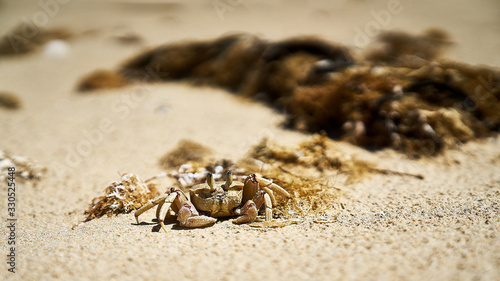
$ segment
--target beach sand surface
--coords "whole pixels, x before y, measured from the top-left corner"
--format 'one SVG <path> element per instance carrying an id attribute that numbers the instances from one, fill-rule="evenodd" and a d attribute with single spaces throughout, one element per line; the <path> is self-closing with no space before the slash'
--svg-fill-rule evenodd
<path id="1" fill-rule="evenodd" d="M 403 154 L 388 150 L 370 152 L 342 142 L 337 143 L 345 154 L 375 163 L 379 168 L 424 175 L 424 180 L 404 176 L 372 174 L 354 182 L 332 179 L 332 184 L 343 193 L 327 215 L 330 220 L 323 223 L 310 220 L 280 228 L 255 228 L 245 225 L 233 225 L 230 220 L 223 220 L 208 228 L 183 229 L 171 224 L 166 234 L 153 221 L 155 211 L 144 213 L 138 226 L 132 213 L 95 219 L 72 230 L 72 225 L 82 220 L 93 198 L 101 195 L 110 182 L 119 180 L 121 173 L 132 172 L 145 179 L 162 172 L 158 160 L 182 139 L 190 139 L 211 148 L 217 158 L 240 159 L 265 136 L 282 145 L 295 145 L 311 136 L 280 127 L 286 116 L 263 104 L 243 99 L 217 88 L 195 87 L 185 82 L 146 84 L 88 94 L 77 93 L 76 86 L 83 76 L 97 69 L 113 69 L 126 59 L 150 47 L 186 39 L 210 39 L 229 32 L 248 32 L 273 40 L 304 34 L 313 34 L 360 49 L 365 46 L 361 36 L 372 37 L 383 28 L 417 33 L 434 26 L 448 31 L 456 43 L 445 56 L 462 62 L 500 67 L 500 4 L 496 1 L 342 1 L 190 1 L 52 1 L 49 8 L 34 1 L 0 1 L 0 30 L 3 35 L 23 21 L 45 23 L 44 28 L 65 28 L 74 35 L 67 40 L 67 54 L 53 57 L 42 48 L 30 54 L 0 58 L 0 90 L 14 93 L 23 100 L 20 110 L 0 110 L 0 149 L 28 158 L 48 168 L 41 181 L 16 182 L 16 273 L 7 272 L 9 265 L 3 261 L 0 274 L 2 280 L 301 280 L 500 280 L 500 144 L 497 137 L 467 143 L 434 158 L 410 159 Z M 2 257 L 10 253 L 8 242 L 9 229 L 2 226 L 0 246 Z M 2 182 L 1 218 L 7 219 L 7 188 Z M 137 35 L 140 42 L 127 44 L 118 42 L 117 35 Z M 232 3 L 223 12 L 214 8 L 221 3 Z M 161 191 L 175 182 L 166 179 Z M 397 5 L 399 13 L 387 12 Z"/>

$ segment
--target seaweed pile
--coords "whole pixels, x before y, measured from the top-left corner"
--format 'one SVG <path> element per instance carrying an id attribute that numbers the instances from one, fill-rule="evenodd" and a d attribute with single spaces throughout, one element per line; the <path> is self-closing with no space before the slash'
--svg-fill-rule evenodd
<path id="1" fill-rule="evenodd" d="M 258 171 L 263 177 L 271 179 L 292 194 L 292 198 L 288 200 L 280 197 L 277 201 L 278 205 L 276 209 L 278 214 L 286 218 L 296 218 L 332 216 L 326 212 L 337 212 L 343 207 L 338 199 L 342 194 L 342 190 L 337 187 L 358 181 L 371 174 L 379 174 L 408 177 L 423 180 L 422 175 L 377 168 L 375 164 L 359 159 L 353 155 L 347 154 L 333 141 L 324 134 L 316 134 L 297 145 L 287 146 L 279 145 L 267 139 L 263 139 L 260 143 L 251 148 L 245 157 L 237 162 L 238 166 L 248 171 Z M 342 181 L 342 184 L 337 185 L 337 181 Z"/>
<path id="2" fill-rule="evenodd" d="M 165 154 L 160 160 L 160 164 L 163 169 L 170 169 L 179 167 L 183 164 L 190 162 L 197 163 L 206 162 L 212 153 L 211 149 L 196 142 L 186 139 L 184 139 L 179 141 L 179 142 L 175 148 Z"/>
<path id="3" fill-rule="evenodd" d="M 293 196 L 289 200 L 278 198 L 277 214 L 289 218 L 301 218 L 320 215 L 325 212 L 337 209 L 339 205 L 338 199 L 341 193 L 340 189 L 335 186 L 338 173 L 347 173 L 359 178 L 370 164 L 356 160 L 340 152 L 334 143 L 325 136 L 316 135 L 296 146 L 283 147 L 267 139 L 263 140 L 249 151 L 246 157 L 238 162 L 241 166 L 248 170 L 256 170 L 265 177 L 273 180 L 273 182 L 285 188 Z"/>
<path id="4" fill-rule="evenodd" d="M 0 91 L 0 108 L 3 108 L 11 110 L 19 109 L 20 108 L 22 103 L 19 97 L 9 92 L 4 92 Z"/>
<path id="5" fill-rule="evenodd" d="M 159 195 L 159 192 L 156 188 L 156 184 L 147 182 L 150 180 L 142 181 L 137 175 L 130 173 L 126 173 L 121 176 L 121 181 L 119 182 L 113 181 L 104 191 L 105 195 L 94 198 L 89 209 L 85 211 L 87 218 L 76 225 L 72 226 L 74 228 L 80 224 L 105 215 L 111 216 L 113 214 L 129 213 L 139 208 L 150 200 Z"/>
<path id="6" fill-rule="evenodd" d="M 8 172 L 9 167 L 15 167 L 15 179 L 23 181 L 37 181 L 41 179 L 46 171 L 46 167 L 42 166 L 23 156 L 12 155 L 4 151 L 0 150 L 0 181 L 6 181 L 9 175 L 8 176 L 9 170 Z"/>
<path id="7" fill-rule="evenodd" d="M 345 140 L 368 149 L 378 149 L 390 147 L 416 157 L 423 155 L 436 155 L 446 148 L 475 139 L 493 135 L 500 130 L 500 71 L 487 67 L 473 66 L 441 59 L 440 55 L 451 42 L 447 34 L 441 30 L 431 29 L 419 35 L 415 35 L 394 31 L 382 33 L 362 54 L 355 54 L 350 48 L 315 37 L 298 37 L 276 42 L 271 42 L 249 34 L 233 34 L 209 41 L 192 41 L 173 43 L 146 51 L 127 61 L 115 72 L 95 72 L 81 81 L 79 87 L 81 91 L 118 87 L 137 81 L 148 82 L 187 80 L 195 84 L 218 86 L 243 96 L 265 101 L 272 106 L 287 113 L 286 126 L 310 132 L 326 132 L 330 138 Z M 104 76 L 98 73 L 109 73 Z"/>

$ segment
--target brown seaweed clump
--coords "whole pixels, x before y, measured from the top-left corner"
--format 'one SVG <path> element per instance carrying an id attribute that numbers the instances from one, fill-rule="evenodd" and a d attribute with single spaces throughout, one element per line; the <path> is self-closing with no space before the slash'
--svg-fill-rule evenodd
<path id="1" fill-rule="evenodd" d="M 40 165 L 35 163 L 31 160 L 23 156 L 16 156 L 0 150 L 0 181 L 4 181 L 8 180 L 9 176 L 9 168 L 14 166 L 15 170 L 15 181 L 21 180 L 24 181 L 37 181 L 41 179 L 46 171 L 46 167 Z"/>
<path id="2" fill-rule="evenodd" d="M 298 88 L 292 99 L 288 100 L 287 105 L 293 117 L 289 119 L 289 125 L 311 131 L 326 130 L 328 134 L 348 141 L 354 144 L 373 149 L 391 147 L 416 157 L 423 155 L 435 155 L 447 148 L 475 139 L 489 136 L 500 129 L 500 72 L 495 73 L 485 68 L 473 67 L 442 62 L 417 68 L 373 65 L 349 69 L 332 77 L 330 81 L 320 86 Z M 491 85 L 487 89 L 479 82 L 482 76 L 473 76 L 490 72 Z"/>
<path id="3" fill-rule="evenodd" d="M 270 42 L 249 34 L 232 34 L 208 41 L 186 41 L 161 46 L 142 53 L 128 60 L 116 71 L 128 81 L 154 82 L 180 80 L 186 79 L 196 84 L 207 85 L 216 85 L 247 96 L 258 96 L 268 101 L 272 101 L 284 96 L 290 95 L 297 86 L 316 80 L 311 76 L 317 76 L 317 72 L 323 72 L 327 69 L 332 70 L 341 69 L 353 63 L 348 48 L 316 37 L 298 37 L 276 42 Z M 86 84 L 88 77 L 81 80 L 80 84 Z"/>
<path id="4" fill-rule="evenodd" d="M 408 173 L 378 168 L 372 163 L 359 159 L 352 155 L 344 153 L 335 142 L 330 139 L 324 134 L 316 134 L 295 146 L 282 146 L 265 139 L 250 149 L 245 158 L 238 161 L 239 167 L 251 171 L 257 171 L 263 176 L 283 187 L 293 196 L 289 201 L 281 200 L 277 208 L 284 216 L 289 218 L 309 216 L 317 216 L 327 211 L 337 210 L 342 207 L 338 200 L 342 193 L 341 189 L 336 187 L 336 182 L 341 179 L 346 185 L 360 180 L 371 174 L 379 174 L 408 177 L 419 179 L 424 179 L 422 175 Z"/>
<path id="5" fill-rule="evenodd" d="M 287 113 L 286 126 L 314 133 L 325 131 L 329 137 L 344 140 L 369 149 L 380 149 L 388 147 L 404 152 L 413 157 L 436 155 L 445 150 L 471 140 L 495 135 L 500 129 L 500 71 L 490 67 L 473 66 L 441 59 L 440 55 L 452 42 L 446 32 L 436 29 L 431 29 L 417 35 L 396 31 L 382 32 L 374 43 L 357 56 L 347 47 L 315 37 L 297 37 L 275 42 L 264 40 L 252 35 L 244 34 L 228 35 L 209 41 L 189 41 L 175 43 L 148 50 L 125 62 L 116 72 L 128 81 L 156 81 L 188 80 L 193 83 L 219 86 L 241 95 L 268 102 L 272 106 Z"/>
<path id="6" fill-rule="evenodd" d="M 115 72 L 107 70 L 96 70 L 83 78 L 81 83 L 78 86 L 78 91 L 83 92 L 87 92 L 92 91 L 98 89 L 107 89 L 120 88 L 129 84 L 129 82 L 124 77 L 120 75 Z"/>
<path id="7" fill-rule="evenodd" d="M 92 200 L 90 209 L 86 210 L 87 218 L 80 223 L 91 221 L 90 220 L 101 217 L 105 215 L 111 216 L 113 214 L 129 213 L 139 208 L 150 200 L 159 195 L 159 193 L 154 183 L 148 183 L 149 180 L 143 181 L 137 176 L 131 173 L 126 173 L 122 175 L 120 182 L 113 182 L 104 190 L 105 194 L 104 196 L 97 197 Z M 76 224 L 73 228 L 77 226 Z"/>
<path id="8" fill-rule="evenodd" d="M 278 145 L 268 140 L 264 139 L 249 151 L 246 158 L 240 160 L 238 164 L 248 170 L 257 171 L 265 177 L 283 187 L 293 195 L 289 201 L 281 200 L 276 208 L 286 217 L 295 217 L 314 216 L 329 210 L 339 209 L 338 199 L 342 191 L 334 185 L 339 174 L 346 174 L 349 180 L 359 179 L 368 172 L 372 165 L 364 161 L 358 160 L 351 156 L 344 153 L 325 135 L 314 135 L 309 139 L 297 145 L 288 147 Z"/>
<path id="9" fill-rule="evenodd" d="M 13 109 L 19 109 L 21 106 L 21 100 L 15 95 L 11 93 L 5 92 L 0 92 L 0 108 Z"/>
<path id="10" fill-rule="evenodd" d="M 160 166 L 164 169 L 168 169 L 177 168 L 184 164 L 191 163 L 198 167 L 197 163 L 206 163 L 212 154 L 212 150 L 209 148 L 201 144 L 191 140 L 185 139 L 180 140 L 177 146 L 160 158 Z"/>
<path id="11" fill-rule="evenodd" d="M 49 29 L 44 29 L 28 23 L 22 23 L 1 38 L 0 39 L 0 56 L 10 56 L 30 53 L 35 51 L 44 44 L 52 40 L 59 39 L 67 39 L 72 35 L 67 30 L 59 28 Z"/>
<path id="12" fill-rule="evenodd" d="M 365 58 L 370 61 L 379 64 L 395 64 L 400 63 L 405 64 L 413 59 L 431 61 L 440 57 L 446 47 L 452 46 L 452 41 L 448 34 L 442 30 L 438 29 L 429 29 L 418 35 L 414 35 L 399 31 L 388 31 L 381 33 L 371 45 L 365 51 Z"/>

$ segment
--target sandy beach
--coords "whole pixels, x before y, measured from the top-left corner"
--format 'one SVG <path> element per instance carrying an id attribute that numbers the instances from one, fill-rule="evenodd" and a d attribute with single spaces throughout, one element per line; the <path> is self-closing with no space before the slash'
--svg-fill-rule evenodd
<path id="1" fill-rule="evenodd" d="M 141 224 L 136 224 L 133 213 L 95 219 L 71 229 L 73 225 L 83 220 L 93 198 L 104 195 L 103 190 L 124 173 L 134 173 L 145 179 L 163 172 L 158 160 L 185 138 L 211 148 L 214 158 L 237 161 L 265 137 L 281 145 L 295 145 L 310 138 L 310 134 L 283 128 L 284 114 L 262 103 L 242 98 L 216 87 L 194 86 L 187 81 L 143 84 L 85 94 L 77 92 L 77 85 L 83 76 L 97 69 L 112 69 L 143 50 L 180 40 L 209 39 L 231 32 L 248 32 L 273 41 L 299 35 L 315 35 L 359 50 L 382 30 L 400 30 L 417 33 L 434 26 L 449 33 L 455 43 L 443 57 L 474 65 L 486 65 L 500 69 L 500 4 L 493 0 L 471 3 L 463 1 L 347 1 L 222 1 L 100 1 L 16 1 L 0 1 L 0 36 L 24 22 L 43 29 L 62 28 L 71 35 L 50 48 L 45 44 L 26 54 L 0 57 L 0 91 L 15 94 L 21 102 L 19 110 L 0 108 L 0 150 L 25 157 L 45 168 L 40 179 L 16 180 L 14 216 L 9 215 L 8 186 L 2 181 L 1 216 L 6 226 L 1 228 L 0 250 L 4 257 L 0 280 L 253 280 L 257 279 L 288 280 L 500 280 L 500 142 L 497 136 L 467 142 L 433 157 L 414 159 L 389 148 L 372 152 L 342 141 L 335 143 L 344 155 L 373 163 L 380 169 L 423 175 L 423 179 L 393 174 L 371 173 L 353 182 L 342 176 L 328 178 L 341 193 L 330 209 L 323 213 L 325 220 L 304 219 L 298 223 L 278 228 L 257 228 L 221 220 L 211 227 L 187 230 L 170 223 L 168 233 L 163 232 L 153 220 L 155 212 L 150 210 L 141 216 Z M 160 192 L 177 183 L 169 178 L 161 181 Z M 13 251 L 15 255 L 15 270 L 8 262 Z M 14 229 L 9 228 L 12 216 L 16 218 Z M 8 243 L 12 234 L 15 238 L 15 246 Z"/>

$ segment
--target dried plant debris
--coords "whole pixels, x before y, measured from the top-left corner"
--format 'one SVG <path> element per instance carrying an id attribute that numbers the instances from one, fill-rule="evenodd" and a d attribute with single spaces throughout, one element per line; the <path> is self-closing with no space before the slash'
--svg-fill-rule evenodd
<path id="1" fill-rule="evenodd" d="M 21 106 L 21 102 L 20 98 L 13 94 L 8 92 L 0 92 L 0 108 L 13 109 L 19 109 Z"/>
<path id="2" fill-rule="evenodd" d="M 354 160 L 349 156 L 341 152 L 334 142 L 330 140 L 323 134 L 321 135 L 314 135 L 309 139 L 301 143 L 295 147 L 286 147 L 278 145 L 267 139 L 264 139 L 249 151 L 248 156 L 266 163 L 273 163 L 277 162 L 284 165 L 302 166 L 308 168 L 313 168 L 321 172 L 328 170 L 334 169 L 338 170 L 342 168 L 348 170 L 353 166 Z M 347 164 L 348 168 L 344 168 Z"/>
<path id="3" fill-rule="evenodd" d="M 107 215 L 129 213 L 139 208 L 150 200 L 159 195 L 159 193 L 154 183 L 148 183 L 151 179 L 143 181 L 136 175 L 131 173 L 126 173 L 122 175 L 120 182 L 113 182 L 104 190 L 105 195 L 93 199 L 90 208 L 84 212 L 88 217 L 80 223 L 87 222 L 93 219 Z M 78 224 L 72 227 L 75 228 Z"/>
<path id="4" fill-rule="evenodd" d="M 400 31 L 387 31 L 380 34 L 376 39 L 365 51 L 365 58 L 371 62 L 393 64 L 400 62 L 405 65 L 411 59 L 423 60 L 433 60 L 439 57 L 448 46 L 452 45 L 452 41 L 448 34 L 442 30 L 438 29 L 429 29 L 418 35 L 413 35 Z"/>
<path id="5" fill-rule="evenodd" d="M 117 32 L 117 34 L 112 38 L 117 42 L 124 45 L 136 45 L 140 44 L 143 40 L 139 35 L 130 31 L 126 31 L 124 32 Z"/>
<path id="6" fill-rule="evenodd" d="M 200 163 L 208 162 L 207 161 L 212 154 L 211 149 L 196 142 L 189 140 L 185 139 L 178 142 L 177 146 L 160 158 L 160 164 L 163 169 L 169 169 L 176 168 L 180 166 L 189 162 Z"/>
<path id="7" fill-rule="evenodd" d="M 292 194 L 292 199 L 278 201 L 277 211 L 287 218 L 315 215 L 338 207 L 338 198 L 340 194 L 340 189 L 336 188 L 335 184 L 338 173 L 351 173 L 359 177 L 368 164 L 343 154 L 334 143 L 325 136 L 316 135 L 296 146 L 286 147 L 278 145 L 266 139 L 263 140 L 249 151 L 246 158 L 240 160 L 238 164 L 248 170 L 257 171 L 264 177 L 271 179 Z"/>
<path id="8" fill-rule="evenodd" d="M 25 54 L 38 50 L 39 47 L 52 40 L 69 38 L 72 35 L 67 30 L 59 28 L 50 29 L 46 29 L 27 23 L 22 23 L 2 37 L 0 40 L 0 56 L 7 56 Z"/>
<path id="9" fill-rule="evenodd" d="M 333 69 L 340 69 L 352 63 L 352 59 L 347 48 L 316 37 L 304 37 L 294 38 L 278 42 L 270 42 L 249 34 L 234 34 L 208 41 L 189 41 L 170 44 L 146 51 L 127 61 L 116 71 L 128 80 L 133 81 L 167 81 L 183 79 L 188 79 L 198 84 L 218 85 L 232 91 L 238 91 L 250 96 L 256 95 L 263 91 L 276 87 L 278 92 L 282 92 L 281 83 L 290 92 L 301 81 L 306 81 L 310 77 L 309 68 L 319 71 L 324 68 Z M 296 53 L 302 55 L 298 57 L 289 56 Z M 320 65 L 316 66 L 318 60 L 324 60 Z M 283 95 L 276 92 L 277 96 Z"/>
<path id="10" fill-rule="evenodd" d="M 4 151 L 0 150 L 0 181 L 6 181 L 8 177 L 8 171 L 9 167 L 15 167 L 15 180 L 26 181 L 37 181 L 41 179 L 46 170 L 46 168 L 22 156 L 15 156 L 11 155 Z"/>
<path id="11" fill-rule="evenodd" d="M 328 211 L 331 212 L 339 209 L 340 204 L 338 200 L 342 193 L 340 189 L 335 186 L 335 176 L 332 175 L 328 177 L 315 175 L 315 173 L 302 169 L 286 169 L 276 164 L 265 167 L 261 172 L 262 176 L 273 180 L 273 182 L 283 187 L 292 195 L 292 199 L 287 199 L 283 198 L 277 199 L 276 216 L 287 219 L 296 218 L 303 218 L 309 216 L 317 216 L 323 214 Z"/>
<path id="12" fill-rule="evenodd" d="M 98 89 L 107 89 L 120 88 L 130 83 L 123 77 L 115 72 L 107 70 L 96 70 L 83 78 L 81 83 L 78 86 L 78 91 L 83 92 L 89 92 Z"/>
<path id="13" fill-rule="evenodd" d="M 425 155 L 436 155 L 445 149 L 475 139 L 491 136 L 500 130 L 500 70 L 487 67 L 473 66 L 444 60 L 439 57 L 451 42 L 449 36 L 442 30 L 432 29 L 417 35 L 396 31 L 384 32 L 360 54 L 355 54 L 350 48 L 315 37 L 298 37 L 276 42 L 268 41 L 252 35 L 244 34 L 229 35 L 210 41 L 197 41 L 173 43 L 146 51 L 125 62 L 116 72 L 128 81 L 155 81 L 188 80 L 196 84 L 217 85 L 244 96 L 266 101 L 272 106 L 287 112 L 286 126 L 293 128 L 313 132 L 325 131 L 331 138 L 344 140 L 369 149 L 393 148 L 414 157 Z"/>
<path id="14" fill-rule="evenodd" d="M 258 171 L 264 177 L 269 178 L 292 194 L 292 199 L 279 201 L 278 209 L 281 214 L 288 218 L 310 216 L 316 217 L 327 211 L 341 208 L 338 199 L 341 194 L 341 190 L 335 186 L 338 176 L 345 178 L 345 183 L 349 184 L 362 178 L 370 173 L 395 175 L 423 179 L 424 176 L 377 168 L 374 164 L 359 159 L 343 152 L 334 141 L 330 140 L 326 135 L 314 135 L 310 138 L 295 146 L 281 146 L 267 139 L 263 140 L 249 151 L 246 158 L 239 160 L 238 165 L 248 171 Z"/>

